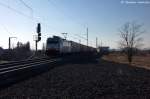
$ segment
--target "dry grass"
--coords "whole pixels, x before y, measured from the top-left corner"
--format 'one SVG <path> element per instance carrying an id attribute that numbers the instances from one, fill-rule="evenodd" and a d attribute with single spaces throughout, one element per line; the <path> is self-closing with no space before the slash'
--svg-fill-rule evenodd
<path id="1" fill-rule="evenodd" d="M 142 55 L 144 56 L 140 55 L 142 56 L 135 56 L 133 57 L 133 61 L 131 65 L 134 66 L 140 67 L 148 69 L 150 69 L 150 55 Z M 129 64 L 127 59 L 126 55 L 122 54 L 108 54 L 110 55 L 105 55 L 103 58 L 104 60 L 111 61 L 119 63 L 122 63 Z"/>

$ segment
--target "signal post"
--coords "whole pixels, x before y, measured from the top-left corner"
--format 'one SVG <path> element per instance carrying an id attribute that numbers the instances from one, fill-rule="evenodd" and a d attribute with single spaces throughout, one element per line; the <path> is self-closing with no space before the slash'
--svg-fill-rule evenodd
<path id="1" fill-rule="evenodd" d="M 36 51 L 37 53 L 37 46 L 39 41 L 41 41 L 41 24 L 39 23 L 38 22 L 37 29 L 36 28 L 37 32 L 38 35 L 34 35 L 36 36 L 35 39 L 35 43 Z"/>

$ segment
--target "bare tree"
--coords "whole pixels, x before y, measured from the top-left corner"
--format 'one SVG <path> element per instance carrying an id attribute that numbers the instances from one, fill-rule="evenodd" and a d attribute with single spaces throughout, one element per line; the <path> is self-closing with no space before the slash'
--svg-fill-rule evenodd
<path id="1" fill-rule="evenodd" d="M 120 31 L 120 36 L 121 40 L 119 42 L 120 47 L 124 49 L 128 59 L 129 63 L 130 63 L 132 62 L 135 49 L 140 48 L 138 47 L 142 46 L 142 43 L 141 43 L 143 39 L 142 40 L 141 33 L 142 35 L 145 31 L 142 30 L 143 25 L 139 24 L 138 24 L 135 22 L 128 22 L 126 23 L 120 28 L 119 33 Z"/>

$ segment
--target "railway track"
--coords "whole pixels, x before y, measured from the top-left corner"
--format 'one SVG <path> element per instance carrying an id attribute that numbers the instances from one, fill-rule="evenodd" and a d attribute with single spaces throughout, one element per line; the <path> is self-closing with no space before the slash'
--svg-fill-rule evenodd
<path id="1" fill-rule="evenodd" d="M 13 61 L 6 63 L 4 63 L 0 64 L 0 68 L 3 68 L 15 65 L 23 64 L 27 64 L 32 62 L 44 60 L 48 59 L 50 58 L 44 57 L 42 58 L 40 58 L 30 59 L 18 61 Z"/>
<path id="2" fill-rule="evenodd" d="M 0 64 L 0 90 L 9 86 L 20 81 L 22 81 L 24 80 L 40 74 L 49 70 L 55 67 L 57 67 L 67 63 L 77 63 L 91 61 L 95 60 L 96 56 L 94 54 L 90 55 L 92 54 L 75 54 L 73 55 L 68 55 L 60 57 L 53 57 L 49 58 L 45 57 L 41 58 L 30 59 L 19 61 L 15 61 L 7 63 Z"/>
<path id="3" fill-rule="evenodd" d="M 7 63 L 0 64 L 0 89 L 4 88 L 12 84 L 17 82 L 28 78 L 43 72 L 51 68 L 55 65 L 61 61 L 61 59 L 59 58 L 51 59 L 44 57 L 44 58 L 28 59 L 29 60 L 18 61 Z"/>

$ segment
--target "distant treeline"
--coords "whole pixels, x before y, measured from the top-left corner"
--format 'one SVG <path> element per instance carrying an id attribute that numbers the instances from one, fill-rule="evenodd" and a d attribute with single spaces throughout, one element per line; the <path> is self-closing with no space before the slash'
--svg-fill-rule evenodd
<path id="1" fill-rule="evenodd" d="M 143 49 L 133 48 L 132 51 L 133 49 L 133 54 L 136 55 L 143 55 L 150 54 L 150 49 Z M 112 49 L 114 50 L 109 51 L 112 53 L 119 53 L 124 54 L 122 53 L 127 53 L 127 48 L 123 48 L 119 50 Z"/>
<path id="2" fill-rule="evenodd" d="M 30 43 L 29 42 L 22 44 L 24 43 L 18 42 L 16 47 L 12 49 L 6 49 L 0 52 L 1 53 L 0 58 L 2 60 L 10 61 L 19 60 L 27 59 L 31 54 Z"/>

